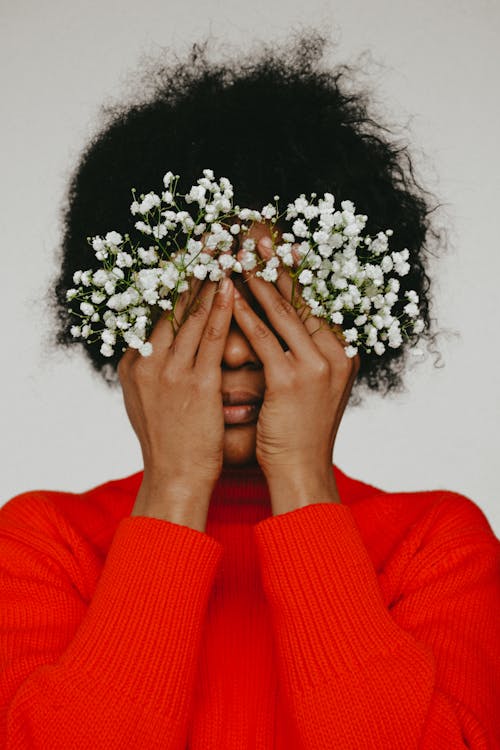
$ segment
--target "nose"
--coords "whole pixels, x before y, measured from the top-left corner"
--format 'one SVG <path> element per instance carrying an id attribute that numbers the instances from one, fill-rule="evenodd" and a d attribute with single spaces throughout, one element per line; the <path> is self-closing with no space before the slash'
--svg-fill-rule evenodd
<path id="1" fill-rule="evenodd" d="M 222 369 L 250 369 L 255 370 L 262 369 L 262 364 L 245 336 L 233 318 L 231 322 L 230 329 L 227 336 L 222 359 Z"/>

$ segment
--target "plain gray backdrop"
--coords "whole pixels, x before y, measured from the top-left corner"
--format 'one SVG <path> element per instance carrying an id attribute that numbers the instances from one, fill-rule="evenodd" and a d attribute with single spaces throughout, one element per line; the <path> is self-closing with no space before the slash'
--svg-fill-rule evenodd
<path id="1" fill-rule="evenodd" d="M 424 0 L 399 4 L 388 0 L 310 0 L 307 4 L 293 0 L 216 0 L 204 3 L 187 0 L 84 0 L 18 0 L 15 4 L 3 1 L 1 8 L 0 74 L 2 78 L 2 144 L 1 183 L 2 248 L 1 407 L 2 428 L 0 504 L 26 489 L 80 490 L 142 469 L 139 445 L 127 419 L 119 390 L 112 394 L 80 357 L 49 352 L 47 332 L 51 324 L 41 302 L 56 267 L 56 252 L 60 234 L 59 213 L 67 181 L 79 153 L 94 128 L 99 107 L 103 100 L 124 95 L 127 74 L 138 68 L 144 55 L 159 55 L 164 47 L 184 55 L 191 43 L 212 35 L 215 50 L 248 50 L 256 40 L 281 42 L 305 24 L 328 32 L 334 43 L 327 57 L 332 63 L 357 61 L 364 52 L 366 74 L 377 108 L 394 124 L 407 125 L 420 177 L 446 206 L 439 216 L 449 229 L 450 250 L 431 266 L 438 328 L 456 333 L 438 339 L 444 367 L 435 369 L 432 356 L 406 374 L 407 392 L 390 397 L 367 395 L 363 407 L 347 408 L 336 439 L 334 462 L 349 475 L 390 491 L 449 489 L 465 494 L 484 510 L 494 530 L 500 537 L 500 513 L 498 499 L 499 422 L 498 285 L 500 268 L 497 226 L 499 196 L 498 129 L 500 110 L 498 94 L 500 5 L 497 0 Z"/>

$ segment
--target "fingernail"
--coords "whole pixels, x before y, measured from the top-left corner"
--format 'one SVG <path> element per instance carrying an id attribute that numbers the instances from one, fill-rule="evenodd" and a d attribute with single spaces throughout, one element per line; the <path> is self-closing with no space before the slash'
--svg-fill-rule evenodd
<path id="1" fill-rule="evenodd" d="M 223 294 L 224 294 L 228 292 L 229 291 L 230 283 L 231 283 L 228 277 L 226 277 L 221 281 L 220 290 Z"/>
<path id="2" fill-rule="evenodd" d="M 235 286 L 234 289 L 234 297 L 240 299 L 242 295 L 241 294 Z"/>
<path id="3" fill-rule="evenodd" d="M 273 244 L 271 238 L 267 236 L 261 238 L 260 243 L 263 248 L 267 250 L 271 250 L 273 246 Z"/>

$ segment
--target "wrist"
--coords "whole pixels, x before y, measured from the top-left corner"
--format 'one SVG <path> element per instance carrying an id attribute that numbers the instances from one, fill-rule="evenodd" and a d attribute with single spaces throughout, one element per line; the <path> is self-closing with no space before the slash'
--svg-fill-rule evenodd
<path id="1" fill-rule="evenodd" d="M 274 515 L 319 502 L 341 502 L 331 464 L 328 468 L 317 469 L 310 467 L 295 467 L 293 471 L 266 473 L 266 477 Z"/>
<path id="2" fill-rule="evenodd" d="M 184 481 L 178 479 L 174 481 L 156 475 L 144 477 L 138 492 L 131 514 L 133 516 L 143 516 L 152 517 L 204 531 L 212 492 L 212 488 L 203 484 L 198 486 L 188 479 Z"/>

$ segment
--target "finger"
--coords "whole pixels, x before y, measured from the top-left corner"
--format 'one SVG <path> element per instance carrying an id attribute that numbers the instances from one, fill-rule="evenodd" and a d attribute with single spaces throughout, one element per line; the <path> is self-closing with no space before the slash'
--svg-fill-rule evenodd
<path id="1" fill-rule="evenodd" d="M 234 286 L 232 280 L 226 277 L 214 294 L 211 310 L 200 341 L 196 358 L 196 368 L 204 372 L 208 372 L 220 367 L 233 312 L 233 294 Z"/>
<path id="2" fill-rule="evenodd" d="M 285 342 L 293 356 L 301 360 L 310 356 L 316 351 L 309 333 L 304 326 L 290 300 L 285 298 L 274 284 L 245 271 L 244 277 L 248 287 L 263 309 L 270 323 Z M 274 335 L 273 340 L 277 341 Z"/>
<path id="3" fill-rule="evenodd" d="M 294 281 L 290 274 L 289 268 L 280 264 L 278 271 L 278 277 L 275 284 L 285 299 L 292 302 L 302 323 L 310 336 L 314 336 L 314 342 L 324 354 L 332 351 L 332 345 L 340 352 L 339 345 L 343 348 L 349 345 L 343 334 L 342 327 L 323 318 L 313 315 L 310 307 L 301 295 L 302 287 L 298 280 Z M 257 250 L 262 258 L 266 261 L 274 253 L 263 237 L 257 245 Z M 292 249 L 292 254 L 294 261 L 294 272 L 299 265 L 302 259 L 295 244 Z"/>
<path id="4" fill-rule="evenodd" d="M 215 298 L 219 296 L 218 287 L 220 286 L 218 282 L 206 281 L 199 297 L 199 302 L 196 307 L 189 315 L 187 319 L 181 327 L 176 337 L 174 345 L 169 349 L 179 367 L 192 368 L 199 347 L 205 327 L 209 324 L 209 320 Z M 228 313 L 227 306 L 223 303 L 224 312 L 230 315 L 230 310 Z"/>
<path id="5" fill-rule="evenodd" d="M 200 300 L 199 294 L 205 281 L 192 276 L 188 278 L 189 288 L 178 295 L 173 294 L 173 310 L 164 313 L 156 314 L 156 321 L 152 333 L 149 339 L 153 346 L 153 352 L 157 352 L 158 356 L 162 356 L 169 350 L 181 327 L 189 316 L 196 308 Z M 204 233 L 201 238 L 201 251 L 213 255 L 213 250 L 205 245 L 208 234 Z M 154 310 L 160 310 L 157 306 Z"/>
<path id="6" fill-rule="evenodd" d="M 153 346 L 153 356 L 158 357 L 164 356 L 171 346 L 186 315 L 193 298 L 197 297 L 204 282 L 191 276 L 190 281 L 190 287 L 185 291 L 178 295 L 177 300 L 174 299 L 175 304 L 173 310 L 166 311 L 162 313 L 155 324 L 148 340 Z"/>
<path id="7" fill-rule="evenodd" d="M 234 303 L 233 314 L 238 325 L 244 334 L 269 375 L 276 375 L 288 365 L 290 352 L 284 352 L 276 337 L 257 314 L 253 311 L 249 303 L 234 287 Z M 261 283 L 271 286 L 268 282 L 261 281 Z"/>

